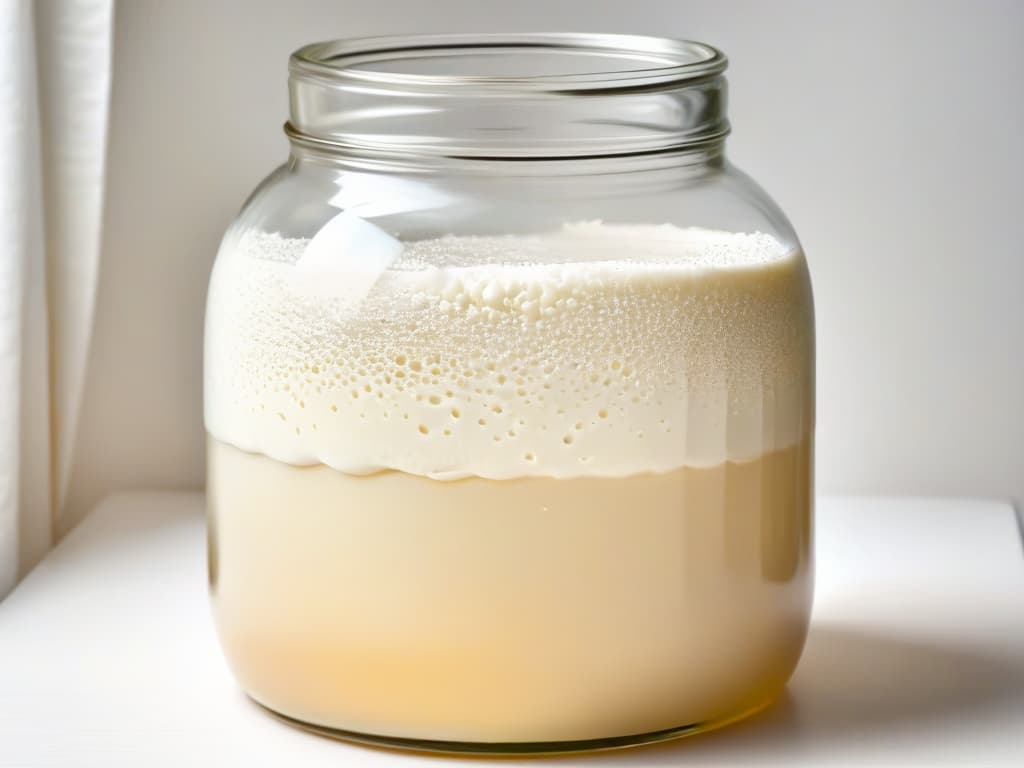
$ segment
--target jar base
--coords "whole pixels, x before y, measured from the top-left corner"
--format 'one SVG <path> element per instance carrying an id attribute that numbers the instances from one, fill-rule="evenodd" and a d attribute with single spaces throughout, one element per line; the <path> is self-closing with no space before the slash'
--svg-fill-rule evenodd
<path id="1" fill-rule="evenodd" d="M 745 710 L 719 719 L 650 732 L 605 738 L 562 741 L 516 742 L 467 742 L 410 738 L 356 732 L 319 725 L 291 717 L 275 710 L 249 697 L 258 707 L 284 723 L 317 735 L 362 746 L 417 753 L 490 756 L 511 756 L 524 755 L 537 756 L 575 754 L 616 750 L 655 744 L 679 739 L 714 730 L 748 718 L 766 709 L 776 700 L 774 696 Z"/>

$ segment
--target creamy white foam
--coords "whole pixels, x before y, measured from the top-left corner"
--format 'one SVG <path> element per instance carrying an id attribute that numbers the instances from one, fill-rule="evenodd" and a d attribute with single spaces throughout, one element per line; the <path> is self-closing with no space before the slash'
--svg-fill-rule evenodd
<path id="1" fill-rule="evenodd" d="M 389 254 L 371 280 L 351 243 L 333 264 L 319 244 L 315 260 L 302 261 L 309 241 L 254 231 L 225 242 L 212 276 L 207 321 L 205 420 L 208 431 L 221 441 L 292 464 L 323 464 L 358 475 L 388 468 L 444 480 L 476 475 L 484 478 L 618 476 L 748 460 L 797 443 L 811 429 L 813 348 L 802 256 L 765 234 L 738 234 L 661 226 L 610 226 L 594 222 L 567 226 L 555 233 L 530 236 L 452 237 L 407 243 L 400 252 L 383 239 Z M 360 291 L 345 290 L 357 272 Z"/>

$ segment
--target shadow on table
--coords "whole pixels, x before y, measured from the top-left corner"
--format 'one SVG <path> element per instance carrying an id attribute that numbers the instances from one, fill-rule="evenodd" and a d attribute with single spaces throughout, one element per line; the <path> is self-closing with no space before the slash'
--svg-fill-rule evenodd
<path id="1" fill-rule="evenodd" d="M 751 758 L 770 759 L 773 753 L 798 754 L 828 744 L 829 748 L 896 737 L 904 733 L 957 724 L 1000 708 L 1011 698 L 1020 701 L 1024 686 L 1024 667 L 984 656 L 973 650 L 870 634 L 859 630 L 827 625 L 814 627 L 799 667 L 784 696 L 767 710 L 743 722 L 720 730 L 660 745 L 608 755 L 602 762 L 639 766 L 751 762 Z"/>

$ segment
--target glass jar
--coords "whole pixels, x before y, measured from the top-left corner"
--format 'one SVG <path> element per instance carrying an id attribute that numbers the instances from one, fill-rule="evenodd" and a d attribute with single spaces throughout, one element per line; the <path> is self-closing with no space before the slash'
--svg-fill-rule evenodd
<path id="1" fill-rule="evenodd" d="M 228 662 L 250 697 L 292 723 L 342 738 L 443 751 L 547 752 L 614 747 L 674 737 L 722 725 L 763 708 L 781 691 L 801 654 L 812 591 L 813 310 L 809 278 L 798 240 L 783 214 L 757 184 L 726 161 L 725 57 L 705 44 L 647 37 L 555 34 L 381 38 L 310 45 L 291 56 L 290 158 L 256 189 L 225 236 L 210 281 L 206 323 L 205 422 L 208 433 L 209 574 L 216 625 Z"/>

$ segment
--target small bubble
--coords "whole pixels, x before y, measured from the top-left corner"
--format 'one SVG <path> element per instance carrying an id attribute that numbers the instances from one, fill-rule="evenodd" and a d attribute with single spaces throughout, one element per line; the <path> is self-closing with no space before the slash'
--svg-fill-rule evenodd
<path id="1" fill-rule="evenodd" d="M 486 426 L 487 422 L 485 418 L 481 418 L 479 419 L 478 420 L 478 424 L 481 426 Z"/>
<path id="2" fill-rule="evenodd" d="M 421 434 L 426 435 L 430 432 L 426 425 L 422 424 L 418 425 L 418 430 Z"/>
<path id="3" fill-rule="evenodd" d="M 607 419 L 608 415 L 607 411 L 604 409 L 602 409 L 597 412 L 600 419 Z"/>
<path id="4" fill-rule="evenodd" d="M 429 402 L 433 405 L 439 405 L 441 402 L 441 397 L 437 395 L 431 395 L 429 398 Z"/>
<path id="5" fill-rule="evenodd" d="M 528 452 L 524 454 L 524 459 L 529 462 L 533 462 L 537 459 L 536 458 L 534 454 L 530 452 Z"/>
<path id="6" fill-rule="evenodd" d="M 300 408 L 305 408 L 305 404 L 304 401 L 300 400 L 299 403 Z"/>
<path id="7" fill-rule="evenodd" d="M 446 429 L 443 430 L 443 434 L 446 436 L 451 436 L 452 433 L 451 430 L 446 428 Z"/>
<path id="8" fill-rule="evenodd" d="M 497 414 L 499 414 L 503 413 L 503 408 L 499 405 L 495 405 L 492 407 L 492 411 Z"/>
<path id="9" fill-rule="evenodd" d="M 419 360 L 414 360 L 408 365 L 413 371 L 418 372 L 422 370 L 422 364 Z"/>
<path id="10" fill-rule="evenodd" d="M 583 426 L 582 422 L 576 422 L 574 426 L 574 428 L 578 431 L 582 430 Z"/>
<path id="11" fill-rule="evenodd" d="M 456 408 L 452 408 L 451 411 L 451 415 L 454 419 L 458 419 L 461 417 L 461 413 L 460 409 Z"/>
<path id="12" fill-rule="evenodd" d="M 399 354 L 395 359 L 395 363 L 400 366 L 404 366 L 408 360 L 405 355 Z"/>
<path id="13" fill-rule="evenodd" d="M 563 438 L 563 443 L 566 445 L 570 445 L 572 444 L 574 439 L 572 435 L 565 435 Z"/>
<path id="14" fill-rule="evenodd" d="M 338 409 L 338 408 L 336 404 L 332 404 L 330 408 L 332 412 L 337 413 Z"/>
<path id="15" fill-rule="evenodd" d="M 622 367 L 622 363 L 618 360 L 614 360 L 611 365 L 612 370 L 618 370 Z"/>

